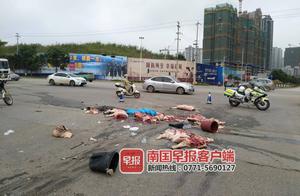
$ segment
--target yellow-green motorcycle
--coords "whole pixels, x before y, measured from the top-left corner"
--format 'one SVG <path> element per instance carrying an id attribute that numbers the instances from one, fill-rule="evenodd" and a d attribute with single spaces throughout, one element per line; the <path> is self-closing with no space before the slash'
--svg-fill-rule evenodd
<path id="1" fill-rule="evenodd" d="M 262 90 L 258 88 L 253 88 L 255 89 L 247 89 L 250 90 L 250 95 L 249 97 L 245 96 L 245 94 L 241 92 L 238 92 L 238 90 L 231 89 L 227 89 L 223 94 L 229 98 L 229 102 L 231 106 L 236 107 L 240 105 L 242 103 L 253 103 L 259 110 L 263 111 L 267 110 L 270 106 L 270 102 L 267 94 Z"/>

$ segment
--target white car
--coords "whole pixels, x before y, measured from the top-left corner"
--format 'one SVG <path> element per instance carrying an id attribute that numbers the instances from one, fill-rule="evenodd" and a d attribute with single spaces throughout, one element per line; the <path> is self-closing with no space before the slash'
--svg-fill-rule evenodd
<path id="1" fill-rule="evenodd" d="M 49 84 L 52 85 L 61 84 L 73 86 L 83 86 L 87 84 L 87 81 L 83 78 L 70 73 L 56 73 L 49 75 L 47 79 Z"/>

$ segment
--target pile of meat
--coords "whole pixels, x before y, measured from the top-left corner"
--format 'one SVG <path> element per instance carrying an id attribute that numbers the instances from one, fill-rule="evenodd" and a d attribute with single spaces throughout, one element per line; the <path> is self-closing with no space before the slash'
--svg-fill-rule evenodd
<path id="1" fill-rule="evenodd" d="M 58 126 L 53 130 L 52 134 L 54 137 L 61 138 L 71 138 L 73 135 L 70 129 L 66 128 L 64 125 L 60 125 Z"/>
<path id="2" fill-rule="evenodd" d="M 168 121 L 166 122 L 175 121 L 181 121 L 181 119 L 177 118 L 174 117 L 176 116 L 170 115 L 164 115 L 163 113 L 159 113 L 159 112 L 155 115 L 157 116 L 152 116 L 145 114 L 141 113 L 137 112 L 139 113 L 135 113 L 135 120 L 148 123 L 156 123 L 160 121 Z"/>
<path id="3" fill-rule="evenodd" d="M 194 111 L 195 109 L 195 107 L 194 106 L 186 105 L 178 105 L 172 108 L 182 110 L 189 111 Z"/>
<path id="4" fill-rule="evenodd" d="M 128 115 L 125 110 L 119 109 L 115 109 L 117 108 L 109 110 L 108 110 L 103 113 L 108 117 L 115 117 L 113 118 L 121 120 L 123 119 L 127 119 L 128 117 Z"/>
<path id="5" fill-rule="evenodd" d="M 177 144 L 172 146 L 173 149 L 188 147 L 193 148 L 206 148 L 208 143 L 210 143 L 214 141 L 212 138 L 203 137 L 199 135 L 193 133 L 182 129 L 171 129 L 173 128 L 165 130 L 165 132 L 160 134 L 157 138 L 158 139 L 167 139 Z"/>
<path id="6" fill-rule="evenodd" d="M 84 108 L 86 114 L 100 114 L 98 113 L 103 112 L 116 108 L 112 106 L 108 106 L 104 105 L 105 106 L 91 106 Z"/>
<path id="7" fill-rule="evenodd" d="M 206 120 L 207 120 L 209 119 L 200 114 L 195 114 L 193 115 L 189 115 L 191 116 L 187 117 L 187 120 L 191 122 L 200 126 L 201 126 L 201 121 Z M 225 124 L 225 122 L 214 118 L 209 118 L 217 122 L 219 126 L 219 130 L 220 129 L 224 128 Z"/>

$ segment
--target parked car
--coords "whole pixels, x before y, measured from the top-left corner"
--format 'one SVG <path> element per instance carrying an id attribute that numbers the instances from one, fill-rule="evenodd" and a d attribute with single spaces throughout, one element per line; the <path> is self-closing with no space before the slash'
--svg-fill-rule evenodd
<path id="1" fill-rule="evenodd" d="M 73 86 L 79 85 L 77 86 L 83 86 L 87 84 L 86 80 L 83 78 L 73 74 L 69 73 L 55 73 L 53 74 L 48 76 L 47 80 L 50 85 L 63 84 Z"/>
<path id="2" fill-rule="evenodd" d="M 11 80 L 16 81 L 17 81 L 21 78 L 20 77 L 19 75 L 12 72 L 10 72 L 10 76 Z"/>
<path id="3" fill-rule="evenodd" d="M 148 91 L 149 92 L 153 92 L 157 91 L 164 92 L 174 92 L 178 94 L 182 94 L 186 93 L 189 94 L 193 94 L 194 92 L 194 88 L 192 84 L 188 83 L 180 82 L 174 78 L 169 76 L 160 76 L 158 77 L 153 77 L 149 79 L 145 80 L 144 84 L 143 85 L 143 89 Z"/>
<path id="4" fill-rule="evenodd" d="M 87 81 L 91 82 L 95 79 L 95 75 L 93 73 L 83 72 L 78 72 L 80 73 L 75 73 L 75 75 L 79 76 L 87 80 Z"/>
<path id="5" fill-rule="evenodd" d="M 248 82 L 251 84 L 264 88 L 266 91 L 275 90 L 275 85 L 272 80 L 265 78 L 258 78 L 254 79 Z"/>

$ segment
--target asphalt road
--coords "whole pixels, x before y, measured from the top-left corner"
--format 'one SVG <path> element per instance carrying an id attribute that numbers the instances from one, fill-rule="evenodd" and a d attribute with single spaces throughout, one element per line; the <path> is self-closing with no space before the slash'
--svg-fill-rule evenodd
<path id="1" fill-rule="evenodd" d="M 119 103 L 115 95 L 113 83 L 96 81 L 84 87 L 50 86 L 43 79 L 22 79 L 17 82 L 9 82 L 8 87 L 14 98 L 14 105 L 9 107 L 0 100 L 0 195 L 48 195 L 157 195 L 299 195 L 300 187 L 300 88 L 286 89 L 278 89 L 270 93 L 271 106 L 268 111 L 263 112 L 250 105 L 243 105 L 236 108 L 230 107 L 221 87 L 197 86 L 195 95 L 181 95 L 161 93 L 150 94 L 143 91 L 141 99 L 127 98 L 125 103 Z M 119 150 L 125 147 L 137 147 L 145 149 L 159 149 L 168 148 L 170 144 L 164 140 L 154 139 L 169 126 L 166 122 L 155 125 L 138 124 L 132 121 L 118 122 L 102 115 L 87 115 L 80 109 L 93 104 L 125 107 L 149 107 L 165 113 L 183 115 L 188 113 L 169 108 L 178 104 L 193 104 L 202 115 L 209 117 L 215 117 L 226 122 L 226 127 L 222 132 L 214 134 L 204 132 L 195 128 L 193 132 L 216 139 L 209 149 L 234 148 L 237 154 L 236 169 L 234 173 L 191 173 L 157 174 L 125 175 L 118 172 L 112 177 L 96 173 L 90 172 L 88 165 L 89 156 L 96 151 Z M 64 124 L 72 130 L 74 137 L 70 139 L 59 139 L 51 136 L 53 128 L 60 124 Z M 131 137 L 129 131 L 122 128 L 127 124 L 139 126 L 138 136 Z M 206 101 L 208 92 L 212 92 L 213 104 L 207 106 Z M 98 138 L 97 142 L 89 141 L 90 137 Z M 3 135 L 8 130 L 15 130 L 9 135 Z M 140 142 L 145 137 L 148 143 Z"/>

